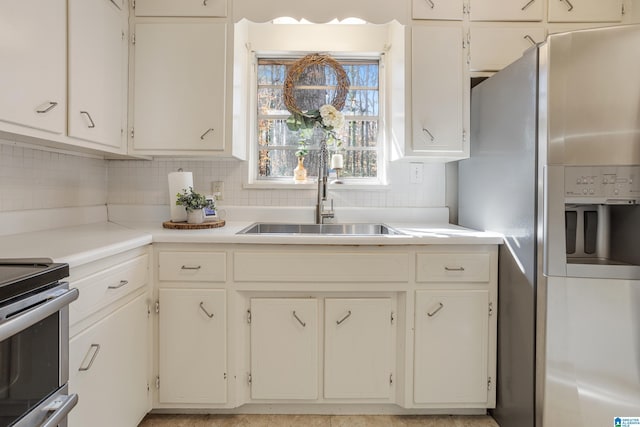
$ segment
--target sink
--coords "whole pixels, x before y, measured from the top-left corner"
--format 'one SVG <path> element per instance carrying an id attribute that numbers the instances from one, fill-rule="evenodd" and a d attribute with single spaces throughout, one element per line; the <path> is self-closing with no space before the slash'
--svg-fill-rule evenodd
<path id="1" fill-rule="evenodd" d="M 301 224 L 279 223 L 255 223 L 250 226 L 238 232 L 237 234 L 259 235 L 288 234 L 325 235 L 373 236 L 384 235 L 401 235 L 404 234 L 395 229 L 384 224 L 376 223 L 360 223 L 338 224 Z"/>

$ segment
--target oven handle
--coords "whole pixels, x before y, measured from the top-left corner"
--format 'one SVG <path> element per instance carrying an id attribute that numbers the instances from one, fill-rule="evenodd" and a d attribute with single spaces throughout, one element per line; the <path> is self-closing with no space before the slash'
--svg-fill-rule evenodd
<path id="1" fill-rule="evenodd" d="M 75 287 L 68 290 L 56 297 L 48 300 L 40 305 L 26 311 L 0 324 L 0 342 L 1 342 L 11 337 L 53 314 L 69 305 L 70 303 L 78 298 L 79 292 Z"/>
<path id="2" fill-rule="evenodd" d="M 78 401 L 78 395 L 74 393 L 66 396 L 61 396 L 55 400 L 55 410 L 46 420 L 40 427 L 56 427 L 66 418 L 70 411 L 74 408 Z"/>

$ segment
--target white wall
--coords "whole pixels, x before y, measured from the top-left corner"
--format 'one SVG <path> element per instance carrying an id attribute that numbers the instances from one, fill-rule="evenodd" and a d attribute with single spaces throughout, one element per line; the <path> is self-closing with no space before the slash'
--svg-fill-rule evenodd
<path id="1" fill-rule="evenodd" d="M 235 160 L 177 160 L 170 159 L 150 161 L 113 160 L 108 163 L 109 187 L 108 204 L 143 204 L 160 205 L 169 203 L 168 186 L 168 173 L 180 169 L 194 173 L 194 190 L 204 193 L 211 193 L 211 181 L 224 181 L 224 199 L 220 205 L 249 206 L 314 206 L 316 202 L 316 190 L 278 189 L 248 189 L 243 186 L 247 176 L 247 163 Z M 424 164 L 424 184 L 409 184 L 409 163 L 391 163 L 389 174 L 390 186 L 385 189 L 367 190 L 349 190 L 329 191 L 336 207 L 445 207 L 445 166 L 441 164 Z"/>
<path id="2" fill-rule="evenodd" d="M 102 205 L 107 202 L 107 161 L 99 159 L 29 148 L 4 140 L 0 140 L 0 212 L 21 210 Z"/>

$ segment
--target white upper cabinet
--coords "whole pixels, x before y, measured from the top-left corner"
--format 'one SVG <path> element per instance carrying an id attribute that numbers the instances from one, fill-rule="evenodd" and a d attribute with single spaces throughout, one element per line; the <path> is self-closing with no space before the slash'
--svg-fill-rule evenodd
<path id="1" fill-rule="evenodd" d="M 544 17 L 544 6 L 545 0 L 470 0 L 470 20 L 475 21 L 542 21 Z"/>
<path id="2" fill-rule="evenodd" d="M 548 11 L 548 22 L 620 22 L 622 19 L 622 0 L 549 0 Z"/>
<path id="3" fill-rule="evenodd" d="M 0 56 L 2 63 L 0 70 L 0 121 L 11 123 L 58 134 L 65 133 L 66 103 L 66 14 L 65 0 L 21 0 L 0 2 Z M 5 128 L 0 123 L 0 129 Z"/>
<path id="4" fill-rule="evenodd" d="M 164 20 L 160 19 L 139 21 L 135 27 L 135 66 L 133 108 L 133 152 L 143 154 L 221 154 L 225 149 L 226 47 L 227 24 L 206 18 L 180 18 Z"/>
<path id="5" fill-rule="evenodd" d="M 226 16 L 227 10 L 227 0 L 136 0 L 135 5 L 135 16 L 171 16 L 175 17 L 184 16 L 221 17 Z"/>
<path id="6" fill-rule="evenodd" d="M 455 20 L 462 20 L 464 13 L 463 9 L 464 5 L 463 0 L 412 0 L 412 15 L 413 19 Z"/>
<path id="7" fill-rule="evenodd" d="M 442 158 L 452 160 L 469 157 L 469 145 L 466 139 L 466 131 L 468 120 L 468 88 L 469 80 L 465 71 L 466 64 L 464 54 L 462 25 L 456 24 L 448 26 L 435 26 L 413 25 L 412 30 L 412 88 L 411 93 L 412 103 L 412 151 L 411 155 Z"/>
<path id="8" fill-rule="evenodd" d="M 523 52 L 530 48 L 536 44 L 544 41 L 546 36 L 544 26 L 530 27 L 481 26 L 472 24 L 470 30 L 470 71 L 498 71 L 522 56 Z M 500 46 L 499 50 L 495 46 Z"/>
<path id="9" fill-rule="evenodd" d="M 119 149 L 123 147 L 126 104 L 126 76 L 127 30 L 122 11 L 110 0 L 70 0 L 68 4 L 69 10 L 69 104 L 68 110 L 69 136 Z"/>

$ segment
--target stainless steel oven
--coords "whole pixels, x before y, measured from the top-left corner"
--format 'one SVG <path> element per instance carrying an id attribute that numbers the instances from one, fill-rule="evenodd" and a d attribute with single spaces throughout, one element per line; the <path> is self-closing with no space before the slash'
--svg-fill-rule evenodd
<path id="1" fill-rule="evenodd" d="M 67 413 L 77 404 L 78 396 L 67 394 L 69 333 L 68 305 L 78 297 L 78 289 L 69 289 L 68 283 L 60 280 L 69 275 L 69 265 L 40 260 L 0 260 L 0 427 L 45 427 L 66 426 Z"/>

